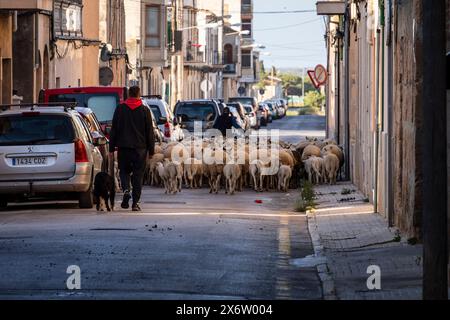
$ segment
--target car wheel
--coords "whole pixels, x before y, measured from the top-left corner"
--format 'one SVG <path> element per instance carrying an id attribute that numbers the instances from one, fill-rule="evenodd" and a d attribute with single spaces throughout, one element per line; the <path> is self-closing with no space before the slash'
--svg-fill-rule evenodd
<path id="1" fill-rule="evenodd" d="M 92 180 L 89 188 L 88 191 L 80 193 L 79 196 L 79 205 L 80 209 L 89 209 L 93 208 L 93 203 L 94 203 L 93 199 L 92 186 Z"/>

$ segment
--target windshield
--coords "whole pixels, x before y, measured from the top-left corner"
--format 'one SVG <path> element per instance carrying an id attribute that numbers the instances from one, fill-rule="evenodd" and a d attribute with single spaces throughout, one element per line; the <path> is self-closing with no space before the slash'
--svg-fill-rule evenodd
<path id="1" fill-rule="evenodd" d="M 53 95 L 49 97 L 49 102 L 76 102 L 79 107 L 84 107 L 92 109 L 96 115 L 99 122 L 103 123 L 108 122 L 112 122 L 114 114 L 116 108 L 119 103 L 119 97 L 116 93 L 98 94 L 86 94 L 80 93 L 78 94 L 69 94 Z"/>
<path id="2" fill-rule="evenodd" d="M 10 116 L 0 117 L 0 146 L 21 145 L 39 145 L 62 144 L 72 144 L 75 138 L 73 125 L 69 117 L 54 115 L 42 115 L 27 117 L 20 115 Z"/>
<path id="3" fill-rule="evenodd" d="M 248 114 L 253 112 L 253 108 L 249 106 L 246 106 L 244 107 L 247 114 Z"/>
<path id="4" fill-rule="evenodd" d="M 149 105 L 150 108 L 153 114 L 155 120 L 158 125 L 162 125 L 166 123 L 165 122 L 160 120 L 160 119 L 162 116 L 161 112 L 158 106 L 153 105 Z"/>
<path id="5" fill-rule="evenodd" d="M 215 119 L 216 113 L 214 106 L 210 104 L 198 104 L 192 103 L 194 104 L 180 104 L 177 109 L 177 116 L 186 116 L 187 121 L 212 121 Z"/>
<path id="6" fill-rule="evenodd" d="M 231 98 L 230 97 L 229 102 L 239 102 L 243 104 L 246 104 L 253 105 L 254 101 L 253 98 Z"/>

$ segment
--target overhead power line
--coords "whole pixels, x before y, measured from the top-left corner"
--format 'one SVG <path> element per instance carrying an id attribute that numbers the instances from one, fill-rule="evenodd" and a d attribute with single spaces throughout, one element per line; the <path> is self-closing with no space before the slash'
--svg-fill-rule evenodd
<path id="1" fill-rule="evenodd" d="M 253 30 L 255 31 L 265 31 L 278 30 L 295 27 L 310 23 L 314 22 L 319 21 L 322 19 L 320 18 L 316 18 L 311 20 L 310 20 L 295 24 L 282 26 L 278 27 L 268 28 L 258 29 Z"/>
<path id="2" fill-rule="evenodd" d="M 253 14 L 288 14 L 305 13 L 309 13 L 316 12 L 316 10 L 287 10 L 283 11 L 254 11 Z"/>

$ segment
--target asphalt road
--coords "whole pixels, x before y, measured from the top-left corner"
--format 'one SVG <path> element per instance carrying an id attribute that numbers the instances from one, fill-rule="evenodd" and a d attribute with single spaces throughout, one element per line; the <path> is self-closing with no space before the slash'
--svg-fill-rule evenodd
<path id="1" fill-rule="evenodd" d="M 207 190 L 183 190 L 182 195 L 165 196 L 162 189 L 145 188 L 142 202 L 143 212 L 137 214 L 126 211 L 117 211 L 111 214 L 99 213 L 92 210 L 79 210 L 73 202 L 48 202 L 37 204 L 15 204 L 6 211 L 0 212 L 0 299 L 237 299 L 320 299 L 322 295 L 320 284 L 315 268 L 299 268 L 292 261 L 313 254 L 305 217 L 291 210 L 297 193 L 256 193 L 249 190 L 234 196 L 209 194 Z M 283 140 L 296 142 L 304 135 L 322 136 L 324 118 L 303 116 L 288 118 L 274 122 L 270 127 L 280 129 Z M 81 290 L 68 290 L 66 284 L 68 278 L 67 267 L 77 265 L 81 272 Z"/>

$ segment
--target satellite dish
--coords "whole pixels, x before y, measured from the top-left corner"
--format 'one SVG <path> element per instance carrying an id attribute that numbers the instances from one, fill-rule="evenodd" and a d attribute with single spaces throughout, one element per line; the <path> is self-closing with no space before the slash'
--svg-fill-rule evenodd
<path id="1" fill-rule="evenodd" d="M 239 87 L 238 92 L 240 95 L 244 95 L 246 92 L 246 88 L 244 87 Z"/>
<path id="2" fill-rule="evenodd" d="M 111 68 L 107 67 L 101 67 L 99 71 L 99 83 L 103 86 L 107 86 L 111 85 L 114 79 L 114 74 Z"/>

